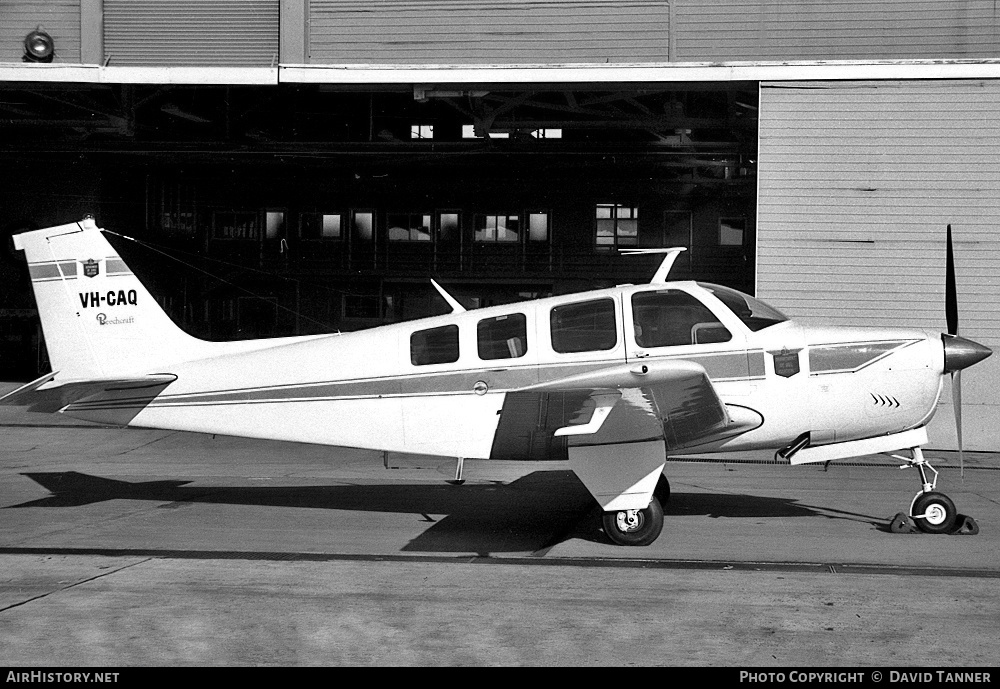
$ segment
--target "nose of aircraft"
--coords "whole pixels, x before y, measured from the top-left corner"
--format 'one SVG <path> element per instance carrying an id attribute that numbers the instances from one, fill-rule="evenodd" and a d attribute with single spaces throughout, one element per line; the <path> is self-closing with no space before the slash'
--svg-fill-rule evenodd
<path id="1" fill-rule="evenodd" d="M 953 335 L 941 334 L 944 346 L 944 370 L 949 373 L 959 371 L 975 364 L 990 356 L 993 352 L 990 348 L 962 337 Z"/>

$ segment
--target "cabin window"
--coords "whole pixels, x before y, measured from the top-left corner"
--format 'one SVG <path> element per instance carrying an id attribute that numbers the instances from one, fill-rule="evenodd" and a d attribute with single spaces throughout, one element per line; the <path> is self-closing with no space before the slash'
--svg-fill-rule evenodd
<path id="1" fill-rule="evenodd" d="M 662 290 L 653 292 L 643 292 L 632 295 L 633 320 L 636 344 L 647 348 L 726 342 L 732 339 L 732 335 L 707 307 L 688 293 L 677 290 Z"/>
<path id="2" fill-rule="evenodd" d="M 415 332 L 411 335 L 410 341 L 411 363 L 416 366 L 450 363 L 457 361 L 459 357 L 459 331 L 457 325 L 449 325 Z"/>
<path id="3" fill-rule="evenodd" d="M 519 358 L 527 352 L 527 338 L 526 317 L 522 314 L 509 314 L 479 321 L 477 328 L 477 336 L 479 357 L 484 360 Z"/>
<path id="4" fill-rule="evenodd" d="M 553 350 L 559 353 L 572 353 L 592 351 L 606 351 L 614 348 L 617 343 L 617 330 L 614 299 L 600 299 L 554 307 L 550 313 L 550 326 Z"/>
<path id="5" fill-rule="evenodd" d="M 709 291 L 727 306 L 751 331 L 756 332 L 773 325 L 787 321 L 787 317 L 778 310 L 755 298 L 732 289 L 710 284 L 698 283 L 700 287 Z"/>

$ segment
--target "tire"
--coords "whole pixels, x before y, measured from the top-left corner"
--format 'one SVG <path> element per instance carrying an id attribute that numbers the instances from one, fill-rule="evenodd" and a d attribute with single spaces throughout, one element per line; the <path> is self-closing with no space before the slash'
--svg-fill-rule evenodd
<path id="1" fill-rule="evenodd" d="M 952 500 L 942 493 L 936 492 L 926 492 L 916 498 L 911 509 L 911 515 L 920 530 L 926 533 L 937 534 L 951 533 L 955 528 L 957 520 L 957 511 Z"/>
<path id="2" fill-rule="evenodd" d="M 658 481 L 653 493 L 654 497 L 659 501 L 661 507 L 669 502 L 671 491 L 669 482 L 665 476 L 661 474 L 658 479 Z"/>
<path id="3" fill-rule="evenodd" d="M 660 504 L 656 497 L 652 497 L 647 508 L 634 511 L 634 521 L 629 524 L 629 511 L 623 511 L 605 512 L 602 517 L 604 531 L 611 540 L 618 545 L 635 546 L 646 546 L 655 541 L 662 531 L 663 523 L 663 512 Z"/>

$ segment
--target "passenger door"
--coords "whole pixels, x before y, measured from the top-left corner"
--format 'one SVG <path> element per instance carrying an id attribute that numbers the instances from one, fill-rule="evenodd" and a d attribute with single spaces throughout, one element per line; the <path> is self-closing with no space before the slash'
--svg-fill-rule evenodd
<path id="1" fill-rule="evenodd" d="M 750 395 L 750 370 L 747 352 L 747 339 L 744 330 L 733 315 L 720 306 L 703 301 L 692 293 L 677 287 L 657 287 L 636 290 L 623 295 L 623 319 L 625 331 L 626 357 L 630 363 L 647 360 L 680 359 L 694 362 L 703 366 L 720 395 Z"/>

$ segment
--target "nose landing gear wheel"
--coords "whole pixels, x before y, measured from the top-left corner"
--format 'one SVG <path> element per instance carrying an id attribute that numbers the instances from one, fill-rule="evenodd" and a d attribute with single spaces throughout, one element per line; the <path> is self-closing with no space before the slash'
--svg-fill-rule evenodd
<path id="1" fill-rule="evenodd" d="M 620 545 L 643 546 L 651 544 L 661 533 L 663 525 L 663 512 L 660 504 L 656 497 L 652 497 L 648 507 L 640 510 L 625 510 L 609 512 L 605 512 L 602 517 L 604 531 L 611 540 Z"/>
<path id="2" fill-rule="evenodd" d="M 937 534 L 950 533 L 954 530 L 957 520 L 957 511 L 952 500 L 942 493 L 931 491 L 920 494 L 915 500 L 911 509 L 911 515 L 920 530 L 926 533 Z"/>

